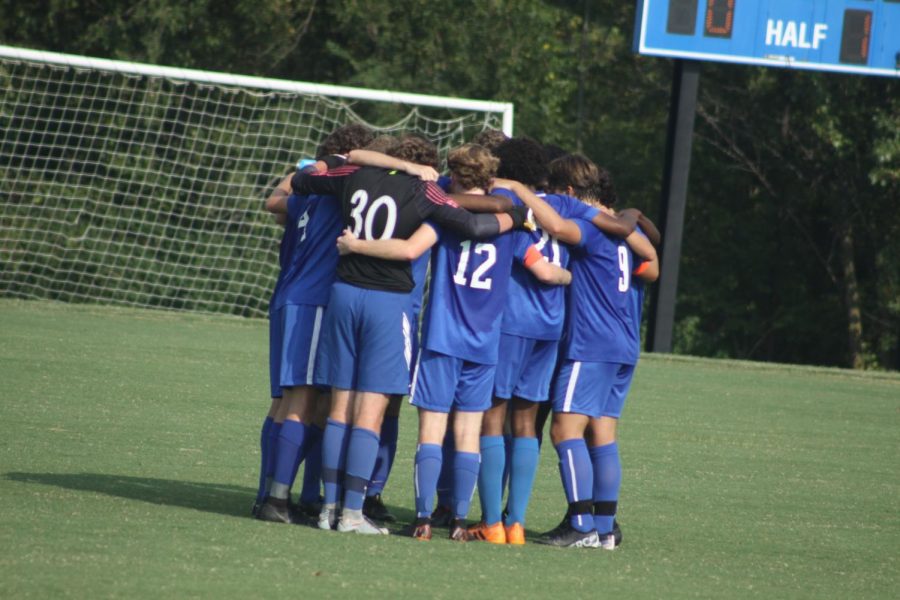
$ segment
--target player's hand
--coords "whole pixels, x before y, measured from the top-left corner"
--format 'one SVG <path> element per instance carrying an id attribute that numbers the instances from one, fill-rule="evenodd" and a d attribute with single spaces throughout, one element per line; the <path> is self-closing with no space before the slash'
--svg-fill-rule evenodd
<path id="1" fill-rule="evenodd" d="M 512 218 L 513 224 L 513 229 L 525 229 L 533 232 L 536 228 L 535 224 L 529 219 L 529 211 L 527 207 L 523 206 L 516 206 L 506 212 Z"/>
<path id="2" fill-rule="evenodd" d="M 337 248 L 340 255 L 346 255 L 353 252 L 352 245 L 358 238 L 353 233 L 349 227 L 343 231 L 341 236 L 337 238 Z"/>
<path id="3" fill-rule="evenodd" d="M 421 165 L 407 162 L 404 170 L 408 174 L 416 177 L 423 181 L 437 181 L 439 177 L 439 173 L 431 166 Z"/>

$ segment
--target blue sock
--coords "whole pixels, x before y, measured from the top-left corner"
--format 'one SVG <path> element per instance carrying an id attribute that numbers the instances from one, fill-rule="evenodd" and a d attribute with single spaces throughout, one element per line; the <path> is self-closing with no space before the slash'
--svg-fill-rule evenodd
<path id="1" fill-rule="evenodd" d="M 458 452 L 455 453 L 453 466 L 454 474 L 453 492 L 451 501 L 455 519 L 465 519 L 468 513 L 472 496 L 479 478 L 480 457 L 478 453 Z"/>
<path id="2" fill-rule="evenodd" d="M 564 441 L 555 447 L 559 457 L 564 489 L 569 503 L 570 523 L 577 531 L 587 532 L 594 529 L 593 518 L 591 512 L 591 502 L 593 491 L 593 469 L 587 445 L 583 437 Z"/>
<path id="3" fill-rule="evenodd" d="M 597 530 L 600 534 L 612 532 L 622 475 L 621 466 L 617 443 L 612 443 L 607 445 L 590 448 L 590 455 L 593 466 L 593 485 L 594 523 Z"/>
<path id="4" fill-rule="evenodd" d="M 501 520 L 502 482 L 504 467 L 506 462 L 504 438 L 500 436 L 484 436 L 480 438 L 481 460 L 481 467 L 478 476 L 478 486 L 481 504 L 483 521 L 489 525 L 495 524 Z"/>
<path id="5" fill-rule="evenodd" d="M 367 492 L 367 496 L 373 496 L 382 492 L 390 473 L 396 452 L 399 429 L 399 417 L 386 416 L 383 421 L 377 457 Z"/>
<path id="6" fill-rule="evenodd" d="M 525 514 L 529 500 L 538 464 L 539 452 L 538 442 L 536 438 L 514 438 L 512 445 L 511 470 L 507 505 L 508 507 L 507 524 L 518 523 L 525 525 Z"/>
<path id="7" fill-rule="evenodd" d="M 346 461 L 347 442 L 349 441 L 350 431 L 348 425 L 328 418 L 323 436 L 322 451 L 322 475 L 324 486 L 324 503 L 329 504 L 335 504 L 342 499 L 342 486 Z"/>
<path id="8" fill-rule="evenodd" d="M 285 420 L 282 425 L 278 440 L 277 455 L 271 495 L 276 498 L 287 499 L 289 491 L 294 479 L 299 462 L 302 458 L 301 454 L 306 428 L 302 422 L 290 420 Z"/>
<path id="9" fill-rule="evenodd" d="M 444 439 L 442 447 L 442 463 L 441 470 L 437 485 L 437 506 L 450 507 L 452 502 L 453 474 L 453 466 L 455 451 L 455 439 L 452 431 L 448 431 Z"/>
<path id="10" fill-rule="evenodd" d="M 378 450 L 379 436 L 373 431 L 355 426 L 351 431 L 349 446 L 347 450 L 346 467 L 344 482 L 344 508 L 351 510 L 361 510 L 363 506 L 366 488 L 372 473 Z"/>
<path id="11" fill-rule="evenodd" d="M 414 484 L 415 496 L 415 506 L 418 518 L 431 516 L 435 492 L 439 475 L 442 471 L 442 448 L 436 444 L 419 444 L 415 456 Z"/>
<path id="12" fill-rule="evenodd" d="M 307 429 L 304 473 L 303 484 L 300 497 L 300 501 L 311 504 L 319 501 L 320 497 L 322 469 L 322 446 L 323 430 L 315 425 L 310 425 Z"/>
<path id="13" fill-rule="evenodd" d="M 267 487 L 267 477 L 269 460 L 269 455 L 271 451 L 269 442 L 270 440 L 270 431 L 273 424 L 273 418 L 268 416 L 264 420 L 261 430 L 260 435 L 261 463 L 259 477 L 259 484 L 256 502 L 260 503 L 264 501 Z"/>

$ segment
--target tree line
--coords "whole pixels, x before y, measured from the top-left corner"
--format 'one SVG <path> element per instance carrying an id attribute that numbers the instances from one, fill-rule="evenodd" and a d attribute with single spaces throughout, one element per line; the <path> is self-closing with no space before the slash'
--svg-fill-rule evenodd
<path id="1" fill-rule="evenodd" d="M 866 368 L 900 369 L 900 105 L 900 80 L 705 63 L 702 68 L 676 317 L 675 352 L 707 356 Z M 100 57 L 306 81 L 515 102 L 517 133 L 582 152 L 610 170 L 623 201 L 657 218 L 672 68 L 671 60 L 634 55 L 631 48 L 635 5 L 611 0 L 543 1 L 538 0 L 431 2 L 427 0 L 349 0 L 328 3 L 317 0 L 191 0 L 21 2 L 0 0 L 0 40 L 4 44 Z"/>

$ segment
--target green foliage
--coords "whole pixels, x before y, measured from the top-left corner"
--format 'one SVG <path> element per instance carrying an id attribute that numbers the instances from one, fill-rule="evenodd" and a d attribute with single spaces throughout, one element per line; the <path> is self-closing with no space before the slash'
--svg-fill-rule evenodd
<path id="1" fill-rule="evenodd" d="M 823 364 L 848 364 L 859 359 L 871 367 L 900 368 L 900 210 L 900 82 L 892 79 L 707 64 L 703 69 L 680 283 L 676 347 L 687 353 Z M 316 2 L 312 0 L 242 0 L 234 2 L 151 0 L 136 3 L 64 1 L 26 3 L 0 0 L 0 38 L 4 43 L 76 53 L 311 81 L 515 102 L 517 132 L 586 153 L 613 173 L 621 197 L 656 219 L 671 81 L 671 60 L 636 56 L 631 50 L 635 2 L 520 0 L 437 2 L 422 0 Z M 853 307 L 861 309 L 861 349 L 851 345 Z M 386 106 L 364 109 L 363 117 L 390 120 L 400 113 Z M 846 274 L 853 267 L 859 301 L 850 300 L 853 279 Z"/>

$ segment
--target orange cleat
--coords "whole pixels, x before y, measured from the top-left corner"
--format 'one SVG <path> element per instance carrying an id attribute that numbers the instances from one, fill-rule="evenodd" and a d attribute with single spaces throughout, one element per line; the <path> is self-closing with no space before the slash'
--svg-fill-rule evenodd
<path id="1" fill-rule="evenodd" d="M 525 545 L 525 532 L 523 526 L 519 523 L 514 523 L 505 527 L 506 543 L 510 545 Z"/>
<path id="2" fill-rule="evenodd" d="M 507 544 L 506 532 L 501 521 L 491 525 L 488 525 L 483 522 L 480 522 L 469 527 L 468 532 L 469 539 L 484 541 L 495 544 Z"/>

